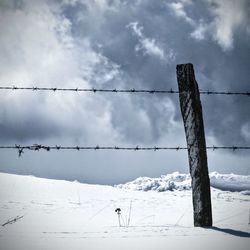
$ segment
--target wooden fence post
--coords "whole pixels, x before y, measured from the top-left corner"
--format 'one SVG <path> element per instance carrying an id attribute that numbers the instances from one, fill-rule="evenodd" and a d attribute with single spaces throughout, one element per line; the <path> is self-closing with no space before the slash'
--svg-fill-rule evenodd
<path id="1" fill-rule="evenodd" d="M 207 162 L 206 144 L 202 112 L 202 108 L 200 100 L 200 95 L 198 85 L 195 79 L 194 69 L 192 64 L 188 63 L 189 64 L 181 64 L 176 66 L 179 92 L 180 106 L 184 124 L 185 131 L 188 150 L 189 165 L 192 184 L 193 206 L 194 222 L 194 226 L 198 226 L 203 227 L 212 226 L 212 210 L 211 206 L 210 183 Z"/>

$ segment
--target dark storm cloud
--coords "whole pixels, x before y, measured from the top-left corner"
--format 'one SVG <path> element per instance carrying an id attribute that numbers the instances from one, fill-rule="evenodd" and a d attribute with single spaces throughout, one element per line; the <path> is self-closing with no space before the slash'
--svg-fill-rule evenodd
<path id="1" fill-rule="evenodd" d="M 242 28 L 233 31 L 233 47 L 225 51 L 210 34 L 198 34 L 199 39 L 194 39 L 191 34 L 202 24 L 209 31 L 216 21 L 215 14 L 220 5 L 218 1 L 194 1 L 193 5 L 190 1 L 112 1 L 102 2 L 98 5 L 84 1 L 60 2 L 59 13 L 69 20 L 72 38 L 78 42 L 87 37 L 90 41 L 92 49 L 106 57 L 112 63 L 119 66 L 119 77 L 114 77 L 104 83 L 100 83 L 100 78 L 92 78 L 90 83 L 94 86 L 134 88 L 164 89 L 177 88 L 175 69 L 176 64 L 190 62 L 194 64 L 197 78 L 201 89 L 218 90 L 247 91 L 249 87 L 248 73 L 249 63 L 249 34 L 246 34 L 243 23 Z M 167 118 L 168 114 L 164 116 L 164 110 L 158 110 L 152 102 L 139 97 L 124 98 L 124 104 L 119 106 L 119 112 L 115 109 L 111 109 L 111 120 L 113 125 L 123 136 L 127 141 L 136 142 L 156 142 L 166 131 L 160 131 L 162 121 L 169 123 Z M 204 97 L 204 112 L 207 134 L 212 135 L 223 144 L 234 143 L 245 144 L 249 140 L 242 131 L 243 127 L 248 129 L 250 121 L 248 114 L 248 98 L 226 97 Z M 60 134 L 60 126 L 51 123 L 47 120 L 31 117 L 26 130 L 21 126 L 15 126 L 15 122 L 9 120 L 2 117 L 1 127 L 3 132 L 1 138 L 6 140 L 10 137 L 23 139 L 30 138 L 48 137 Z M 176 106 L 174 118 L 180 121 L 178 98 L 172 97 L 172 101 Z M 20 0 L 8 4 L 7 8 L 20 9 L 24 5 Z M 149 119 L 149 123 L 144 130 L 136 129 L 137 125 L 145 122 L 144 118 Z M 137 116 L 136 111 L 132 113 L 133 107 L 127 107 L 132 103 L 135 109 L 145 113 L 144 117 Z M 99 65 L 94 69 L 93 74 L 97 74 L 103 70 Z M 158 102 L 165 101 L 160 96 L 156 98 Z M 111 103 L 116 106 L 116 98 Z M 24 120 L 29 120 L 27 113 Z M 249 11 L 249 3 L 245 11 Z M 227 42 L 223 36 L 221 41 Z M 168 56 L 172 52 L 172 57 Z"/>
<path id="2" fill-rule="evenodd" d="M 11 121 L 5 118 L 6 117 L 1 117 L 2 122 L 0 124 L 0 129 L 3 133 L 0 133 L 0 138 L 1 142 L 3 142 L 7 143 L 13 141 L 26 142 L 29 140 L 40 140 L 46 138 L 62 135 L 62 131 L 58 131 L 58 126 L 55 125 L 57 124 L 52 124 L 47 120 L 43 118 L 45 117 L 27 117 L 29 118 L 22 117 L 22 121 L 19 122 L 15 120 Z"/>
<path id="3" fill-rule="evenodd" d="M 205 38 L 198 40 L 191 37 L 192 32 L 201 24 L 208 23 L 213 23 L 216 17 L 214 11 L 218 10 L 218 1 L 194 1 L 194 4 L 182 4 L 189 1 L 179 1 L 185 12 L 185 16 L 176 16 L 170 7 L 172 3 L 176 4 L 178 2 L 166 1 L 142 1 L 138 4 L 125 2 L 114 11 L 110 8 L 100 18 L 90 19 L 91 15 L 86 4 L 82 3 L 71 7 L 64 6 L 64 13 L 73 23 L 73 34 L 77 37 L 86 36 L 91 39 L 93 46 L 101 44 L 101 53 L 112 61 L 119 65 L 123 73 L 122 85 L 127 88 L 137 87 L 142 88 L 164 89 L 177 88 L 175 72 L 175 64 L 190 62 L 194 64 L 197 78 L 201 89 L 218 90 L 249 91 L 249 55 L 250 50 L 249 43 L 249 34 L 247 34 L 243 23 L 237 30 L 233 31 L 233 48 L 227 49 L 227 40 L 222 37 L 226 50 L 218 44 L 211 34 L 204 34 Z M 204 98 L 204 112 L 207 134 L 212 135 L 222 144 L 246 144 L 250 141 L 242 132 L 242 126 L 249 126 L 250 121 L 248 107 L 249 98 L 245 97 L 238 98 L 229 96 Z M 128 25 L 136 21 L 145 38 L 156 40 L 166 53 L 171 48 L 175 54 L 175 60 L 163 61 L 158 57 L 143 52 L 143 50 L 135 51 L 136 46 L 140 43 L 139 38 Z M 164 117 L 142 99 L 133 102 L 147 113 L 150 119 L 152 137 L 156 141 L 162 134 L 152 132 L 159 131 L 158 125 Z M 124 130 L 123 115 L 127 113 L 120 106 L 120 113 L 112 112 L 113 127 L 119 127 L 129 141 L 137 137 L 143 140 L 139 134 L 135 135 L 135 123 L 127 123 Z M 108 82 L 111 87 L 116 87 L 118 79 Z M 178 107 L 178 100 L 173 97 L 173 102 Z M 249 2 L 245 10 L 249 12 Z M 176 114 L 176 119 L 180 119 L 180 115 Z M 175 112 L 180 112 L 177 107 Z M 79 14 L 81 18 L 76 19 Z M 110 7 L 114 3 L 110 2 Z"/>

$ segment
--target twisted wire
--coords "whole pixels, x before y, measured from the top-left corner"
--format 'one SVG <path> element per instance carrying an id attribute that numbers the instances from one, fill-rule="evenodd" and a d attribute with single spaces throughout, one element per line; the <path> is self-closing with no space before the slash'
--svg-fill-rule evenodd
<path id="1" fill-rule="evenodd" d="M 170 89 L 168 90 L 144 89 L 114 89 L 89 88 L 68 88 L 48 87 L 27 87 L 7 86 L 0 86 L 0 90 L 21 90 L 42 91 L 48 91 L 57 92 L 55 91 L 64 92 L 89 92 L 98 93 L 96 92 L 105 93 L 139 93 L 158 94 L 176 94 L 181 93 L 177 90 Z M 200 94 L 203 95 L 231 95 L 246 96 L 250 96 L 250 92 L 249 91 L 245 92 L 241 92 L 221 91 L 214 91 L 206 90 L 208 91 L 200 90 Z"/>
<path id="2" fill-rule="evenodd" d="M 49 151 L 54 150 L 78 150 L 76 151 L 85 150 L 116 150 L 137 151 L 149 151 L 170 150 L 177 150 L 175 151 L 183 150 L 187 150 L 190 148 L 188 147 L 183 146 L 171 147 L 160 147 L 156 146 L 152 147 L 142 147 L 138 146 L 132 147 L 125 146 L 127 147 L 121 146 L 122 147 L 116 146 L 98 146 L 100 145 L 92 146 L 64 146 L 60 145 L 52 146 L 38 144 L 35 144 L 31 145 L 24 145 L 0 146 L 0 149 L 14 149 L 18 150 L 18 153 L 20 157 L 24 152 L 24 150 L 38 151 L 43 150 Z M 234 150 L 232 151 L 241 150 L 249 150 L 250 146 L 209 146 L 205 149 L 218 150 L 222 149 L 227 150 Z"/>

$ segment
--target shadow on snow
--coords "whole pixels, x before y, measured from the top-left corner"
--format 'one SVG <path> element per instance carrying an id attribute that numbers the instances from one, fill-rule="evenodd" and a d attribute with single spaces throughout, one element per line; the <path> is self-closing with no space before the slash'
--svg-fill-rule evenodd
<path id="1" fill-rule="evenodd" d="M 243 231 L 237 230 L 226 228 L 221 228 L 214 226 L 211 227 L 207 229 L 210 229 L 221 232 L 235 236 L 240 237 L 246 237 L 250 238 L 250 234 L 249 232 L 245 232 Z"/>

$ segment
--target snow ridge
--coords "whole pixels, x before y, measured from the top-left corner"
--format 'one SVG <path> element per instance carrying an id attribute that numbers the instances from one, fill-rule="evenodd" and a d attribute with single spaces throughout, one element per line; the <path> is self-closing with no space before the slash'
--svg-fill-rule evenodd
<path id="1" fill-rule="evenodd" d="M 167 191 L 171 191 L 178 190 L 178 191 L 189 190 L 191 189 L 191 178 L 189 174 L 182 174 L 178 172 L 174 172 L 174 173 L 161 176 L 157 178 L 143 177 L 138 178 L 133 181 L 122 184 L 116 185 L 117 188 L 142 191 L 147 191 L 151 190 L 159 192 Z M 216 172 L 212 172 L 210 175 L 210 183 L 212 187 L 222 190 L 227 191 L 237 192 L 241 192 L 244 194 L 250 195 L 250 175 L 223 174 L 220 174 Z"/>

